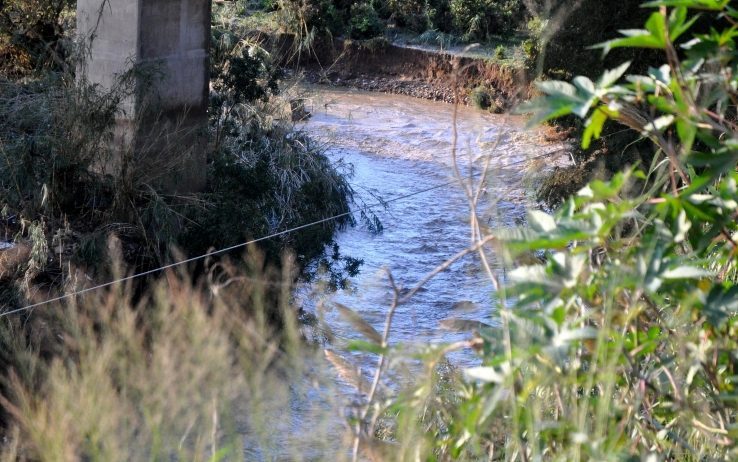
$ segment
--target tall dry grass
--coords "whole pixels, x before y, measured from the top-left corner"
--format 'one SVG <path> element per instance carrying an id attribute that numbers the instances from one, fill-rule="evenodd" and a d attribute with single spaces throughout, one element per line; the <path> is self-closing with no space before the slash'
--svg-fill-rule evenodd
<path id="1" fill-rule="evenodd" d="M 64 303 L 46 306 L 20 317 L 1 318 L 0 339 L 7 373 L 3 375 L 1 406 L 4 413 L 2 460 L 88 461 L 142 460 L 240 460 L 286 458 L 297 460 L 324 453 L 338 444 L 335 393 L 316 359 L 320 351 L 306 342 L 291 304 L 292 265 L 286 260 L 281 274 L 266 270 L 260 257 L 249 256 L 247 274 L 226 263 L 216 265 L 202 283 L 194 283 L 183 273 L 168 273 L 138 297 L 129 285 Z M 306 409 L 308 398 L 324 404 Z M 282 321 L 278 327 L 272 321 L 276 309 Z M 301 419 L 312 422 L 309 428 L 299 429 Z"/>

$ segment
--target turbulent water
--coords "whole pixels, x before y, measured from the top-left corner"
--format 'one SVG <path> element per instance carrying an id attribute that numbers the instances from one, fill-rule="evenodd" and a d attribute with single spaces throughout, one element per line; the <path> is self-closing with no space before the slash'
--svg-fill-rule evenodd
<path id="1" fill-rule="evenodd" d="M 460 173 L 464 177 L 478 177 L 488 159 L 490 178 L 485 184 L 478 212 L 484 225 L 492 227 L 513 225 L 521 221 L 528 206 L 530 167 L 537 160 L 539 169 L 544 156 L 555 149 L 524 129 L 520 119 L 493 115 L 461 106 L 455 116 L 454 106 L 401 96 L 352 91 L 320 89 L 306 104 L 312 116 L 303 128 L 324 143 L 332 159 L 352 165 L 354 174 L 351 181 L 360 199 L 369 204 L 376 204 L 375 195 L 386 201 L 417 193 L 410 197 L 373 209 L 384 228 L 378 235 L 361 226 L 343 232 L 337 239 L 343 254 L 363 259 L 365 264 L 352 289 L 336 294 L 332 299 L 352 308 L 381 331 L 392 296 L 386 272 L 391 272 L 398 285 L 405 289 L 411 288 L 427 274 L 447 259 L 470 245 L 470 207 L 461 183 L 454 174 L 454 144 Z M 480 270 L 480 263 L 472 256 L 460 261 L 433 279 L 407 304 L 400 306 L 394 320 L 390 337 L 391 343 L 446 342 L 458 340 L 463 334 L 441 329 L 441 322 L 452 317 L 495 324 L 494 305 L 495 293 L 489 280 Z M 328 322 L 338 337 L 354 337 L 353 329 L 343 324 L 335 314 L 327 313 Z M 472 358 L 458 358 L 464 362 Z"/>
<path id="2" fill-rule="evenodd" d="M 484 226 L 492 228 L 517 224 L 524 219 L 529 193 L 530 171 L 552 164 L 546 153 L 557 150 L 524 130 L 521 120 L 491 115 L 463 107 L 454 118 L 454 106 L 394 95 L 317 88 L 305 103 L 312 116 L 301 128 L 324 143 L 332 160 L 353 170 L 352 182 L 359 204 L 374 205 L 380 198 L 388 205 L 371 209 L 384 226 L 379 234 L 360 224 L 336 236 L 342 254 L 364 260 L 361 273 L 353 281 L 352 288 L 330 295 L 308 288 L 300 293 L 303 304 L 323 318 L 333 340 L 325 346 L 340 353 L 350 339 L 362 338 L 355 328 L 345 323 L 331 307 L 336 301 L 350 307 L 382 333 L 392 294 L 387 275 L 389 270 L 400 289 L 410 289 L 451 256 L 471 246 L 469 203 L 453 168 L 454 124 L 460 177 L 478 177 L 488 158 L 491 176 L 485 183 L 478 210 Z M 287 396 L 272 398 L 266 412 L 268 422 L 257 443 L 247 438 L 247 458 L 258 460 L 337 460 L 345 458 L 347 445 L 340 440 L 345 431 L 345 420 L 340 414 L 346 404 L 358 398 L 349 386 L 336 379 L 336 371 L 327 366 L 320 356 L 307 360 L 313 373 L 290 386 Z M 389 339 L 391 344 L 405 346 L 452 342 L 469 337 L 468 333 L 442 329 L 442 321 L 452 318 L 479 321 L 496 327 L 495 290 L 480 269 L 479 259 L 471 254 L 435 277 L 396 312 Z M 373 371 L 375 356 L 352 354 L 351 359 L 360 366 L 367 379 Z M 471 352 L 459 352 L 449 357 L 452 364 L 463 367 L 477 361 Z M 413 376 L 418 364 L 410 362 L 404 370 Z"/>

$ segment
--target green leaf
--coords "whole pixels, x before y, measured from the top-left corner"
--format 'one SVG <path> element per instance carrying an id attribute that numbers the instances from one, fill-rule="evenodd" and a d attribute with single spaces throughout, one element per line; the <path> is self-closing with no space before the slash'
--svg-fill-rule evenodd
<path id="1" fill-rule="evenodd" d="M 630 66 L 632 62 L 628 61 L 615 68 L 610 70 L 606 70 L 601 77 L 598 82 L 598 87 L 603 88 L 607 88 L 611 86 L 619 80 L 625 73 Z"/>
<path id="2" fill-rule="evenodd" d="M 362 340 L 350 340 L 346 346 L 346 350 L 354 352 L 366 352 L 376 354 L 378 355 L 387 353 L 387 348 L 383 348 L 383 347 L 375 343 Z"/>
<path id="3" fill-rule="evenodd" d="M 669 36 L 671 41 L 674 42 L 688 30 L 692 27 L 699 17 L 699 15 L 695 15 L 691 20 L 687 20 L 687 8 L 682 6 L 674 9 L 671 14 L 669 20 Z"/>
<path id="4" fill-rule="evenodd" d="M 592 139 L 599 139 L 605 123 L 608 119 L 608 115 L 602 109 L 598 108 L 586 122 L 586 127 L 583 133 L 581 145 L 583 149 L 587 149 L 590 147 Z"/>
<path id="5" fill-rule="evenodd" d="M 686 153 L 691 152 L 697 133 L 697 128 L 696 124 L 689 120 L 679 119 L 676 124 L 677 133 L 681 142 L 682 152 Z"/>
<path id="6" fill-rule="evenodd" d="M 593 82 L 588 78 L 584 76 L 577 76 L 572 81 L 576 88 L 586 95 L 595 95 L 595 86 Z"/>
<path id="7" fill-rule="evenodd" d="M 651 67 L 648 71 L 648 75 L 656 81 L 668 86 L 672 82 L 671 68 L 666 64 L 656 68 Z"/>
<path id="8" fill-rule="evenodd" d="M 531 227 L 536 231 L 547 233 L 555 230 L 557 226 L 554 218 L 550 215 L 544 212 L 537 210 L 532 210 L 528 212 L 528 220 Z"/>
<path id="9" fill-rule="evenodd" d="M 710 277 L 714 275 L 710 272 L 701 268 L 694 267 L 688 266 L 682 266 L 680 267 L 668 270 L 662 273 L 661 276 L 664 279 L 700 279 L 706 277 Z"/>
<path id="10" fill-rule="evenodd" d="M 550 97 L 541 97 L 529 102 L 523 103 L 516 108 L 515 112 L 519 114 L 533 114 L 526 124 L 529 128 L 554 119 L 572 114 L 575 104 L 569 99 Z"/>
<path id="11" fill-rule="evenodd" d="M 651 15 L 646 23 L 646 29 L 623 30 L 619 31 L 624 35 L 624 37 L 608 41 L 594 46 L 593 48 L 602 48 L 606 55 L 609 51 L 615 48 L 624 48 L 622 47 L 636 48 L 664 49 L 666 46 L 666 22 L 664 16 L 660 13 L 656 12 Z"/>
<path id="12" fill-rule="evenodd" d="M 491 367 L 475 367 L 471 368 L 464 369 L 464 375 L 467 380 L 478 380 L 483 382 L 501 384 L 505 381 L 505 376 L 501 374 Z"/>
<path id="13" fill-rule="evenodd" d="M 674 7 L 681 7 L 704 10 L 719 11 L 723 9 L 728 5 L 730 0 L 658 0 L 644 3 L 641 7 L 657 7 L 661 6 Z"/>
<path id="14" fill-rule="evenodd" d="M 560 96 L 574 98 L 576 97 L 576 87 L 566 82 L 553 80 L 544 81 L 536 82 L 536 86 L 544 93 L 550 96 Z"/>
<path id="15" fill-rule="evenodd" d="M 224 460 L 228 460 L 235 452 L 232 447 L 226 446 L 219 449 L 209 458 L 209 462 L 219 462 Z"/>
<path id="16" fill-rule="evenodd" d="M 338 310 L 340 315 L 356 329 L 375 344 L 381 345 L 383 342 L 383 338 L 372 326 L 353 310 L 344 305 L 336 302 L 335 305 Z"/>
<path id="17" fill-rule="evenodd" d="M 662 42 L 663 46 L 665 46 L 665 42 L 667 31 L 667 20 L 661 12 L 654 12 L 649 18 L 646 23 L 645 27 L 651 34 L 654 38 Z"/>

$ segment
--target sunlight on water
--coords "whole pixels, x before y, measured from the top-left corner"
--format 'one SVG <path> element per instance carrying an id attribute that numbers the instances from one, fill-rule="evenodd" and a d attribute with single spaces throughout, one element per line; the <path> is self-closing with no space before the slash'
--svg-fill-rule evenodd
<path id="1" fill-rule="evenodd" d="M 362 338 L 354 328 L 343 322 L 330 303 L 338 302 L 352 308 L 381 333 L 392 295 L 385 270 L 390 270 L 397 284 L 404 289 L 412 288 L 427 274 L 451 256 L 470 246 L 469 205 L 460 183 L 454 180 L 451 152 L 453 144 L 453 106 L 400 96 L 320 88 L 305 104 L 313 116 L 301 127 L 325 145 L 332 160 L 349 164 L 353 171 L 352 183 L 360 203 L 375 204 L 378 197 L 388 200 L 435 186 L 442 187 L 393 203 L 387 208 L 374 209 L 384 228 L 381 234 L 372 233 L 364 225 L 348 229 L 336 236 L 342 254 L 365 260 L 361 272 L 354 280 L 351 288 L 328 296 L 310 288 L 298 291 L 298 297 L 305 308 L 314 312 L 321 301 L 327 310 L 319 312 L 334 338 L 327 346 L 340 352 L 350 339 Z M 520 119 L 494 116 L 468 108 L 460 108 L 457 120 L 459 161 L 463 176 L 480 173 L 485 155 L 489 155 L 491 172 L 478 211 L 484 225 L 493 228 L 518 224 L 524 219 L 525 208 L 530 205 L 526 176 L 527 160 L 556 149 L 524 131 Z M 400 306 L 395 316 L 389 343 L 411 347 L 431 343 L 448 343 L 469 338 L 469 333 L 452 332 L 441 328 L 441 322 L 450 318 L 484 322 L 494 327 L 498 325 L 495 309 L 495 292 L 490 282 L 480 270 L 479 258 L 467 256 L 433 279 L 408 303 Z M 349 403 L 358 399 L 354 389 L 336 379 L 335 372 L 327 365 L 315 365 L 316 371 L 328 366 L 328 385 L 294 384 L 295 396 L 274 406 L 285 428 L 273 434 L 274 441 L 267 452 L 289 458 L 297 449 L 302 457 L 340 459 L 348 456 L 340 440 L 346 429 L 344 419 L 336 411 L 336 401 Z M 353 358 L 368 380 L 375 365 L 376 357 L 355 354 Z M 475 365 L 476 359 L 471 352 L 457 352 L 448 357 L 454 366 Z M 405 364 L 405 374 L 412 378 L 419 365 L 410 361 Z M 251 450 L 247 454 L 253 459 L 270 460 L 266 453 Z M 315 440 L 316 429 L 331 437 Z M 331 403 L 322 412 L 321 403 Z M 308 441 L 301 442 L 298 435 L 304 435 Z"/>
<path id="2" fill-rule="evenodd" d="M 330 157 L 353 165 L 354 175 L 351 181 L 360 198 L 367 203 L 376 203 L 374 196 L 390 199 L 454 180 L 452 151 L 453 145 L 454 106 L 402 96 L 322 88 L 305 106 L 313 115 L 303 128 L 329 147 Z M 400 287 L 411 288 L 445 259 L 470 246 L 469 206 L 460 182 L 393 203 L 386 210 L 376 209 L 385 231 L 376 236 L 363 227 L 346 230 L 337 239 L 343 253 L 366 262 L 352 290 L 339 292 L 332 299 L 353 308 L 380 331 L 391 299 L 391 292 L 384 269 L 389 269 Z M 462 175 L 478 174 L 489 155 L 491 175 L 478 211 L 484 223 L 492 228 L 520 223 L 529 202 L 525 183 L 526 161 L 553 150 L 534 135 L 526 132 L 519 118 L 494 115 L 460 106 L 456 120 L 458 137 L 457 152 Z M 495 294 L 490 281 L 482 274 L 475 258 L 467 257 L 436 277 L 410 303 L 399 307 L 390 338 L 392 343 L 431 342 L 450 342 L 464 339 L 467 335 L 440 330 L 441 320 L 459 318 L 496 324 L 494 309 Z M 328 313 L 327 318 L 338 338 L 356 335 L 333 314 Z M 456 359 L 466 364 L 474 357 L 457 355 Z"/>

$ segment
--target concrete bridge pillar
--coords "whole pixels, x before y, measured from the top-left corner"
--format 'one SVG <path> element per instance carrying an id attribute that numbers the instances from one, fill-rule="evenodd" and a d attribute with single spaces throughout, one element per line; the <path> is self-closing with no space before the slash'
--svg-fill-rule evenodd
<path id="1" fill-rule="evenodd" d="M 111 174 L 122 168 L 127 159 L 136 159 L 130 164 L 141 170 L 137 179 L 155 184 L 171 192 L 192 192 L 204 188 L 205 178 L 207 113 L 209 84 L 210 0 L 77 0 L 78 33 L 89 48 L 86 61 L 79 71 L 89 82 L 110 90 L 121 75 L 134 69 L 132 80 L 135 92 L 123 102 L 124 115 L 119 120 L 116 132 L 116 155 L 102 168 Z"/>

